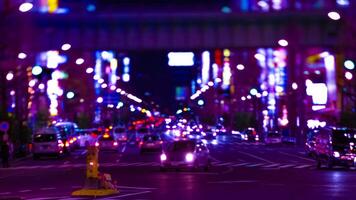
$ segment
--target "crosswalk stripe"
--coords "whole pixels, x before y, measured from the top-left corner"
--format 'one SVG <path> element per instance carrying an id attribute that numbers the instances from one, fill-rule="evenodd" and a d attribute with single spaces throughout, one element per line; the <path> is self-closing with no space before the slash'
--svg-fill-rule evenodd
<path id="1" fill-rule="evenodd" d="M 294 167 L 294 168 L 299 169 L 310 167 L 313 165 L 302 165 L 298 166 Z"/>
<path id="2" fill-rule="evenodd" d="M 285 165 L 279 166 L 279 168 L 285 168 L 294 167 L 296 165 L 294 164 L 289 164 Z"/>
<path id="3" fill-rule="evenodd" d="M 251 163 L 241 163 L 232 165 L 234 167 L 244 166 L 249 164 Z"/>
<path id="4" fill-rule="evenodd" d="M 277 164 L 273 164 L 264 166 L 263 167 L 267 168 L 279 166 L 281 164 L 275 163 Z"/>
<path id="5" fill-rule="evenodd" d="M 265 165 L 265 163 L 260 163 L 256 164 L 247 165 L 244 167 L 255 167 L 263 165 Z"/>
<path id="6" fill-rule="evenodd" d="M 224 166 L 233 164 L 234 163 L 228 162 L 224 162 L 226 163 L 222 162 L 224 163 L 215 164 L 215 166 Z"/>

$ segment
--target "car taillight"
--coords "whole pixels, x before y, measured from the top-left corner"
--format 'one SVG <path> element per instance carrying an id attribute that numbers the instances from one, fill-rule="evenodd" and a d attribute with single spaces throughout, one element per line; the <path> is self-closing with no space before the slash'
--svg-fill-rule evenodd
<path id="1" fill-rule="evenodd" d="M 65 143 L 65 147 L 69 147 L 69 144 L 67 140 Z"/>
<path id="2" fill-rule="evenodd" d="M 114 142 L 113 145 L 116 146 L 119 144 L 116 142 Z"/>
<path id="3" fill-rule="evenodd" d="M 161 154 L 160 158 L 162 162 L 163 161 L 166 161 L 167 160 L 167 156 L 165 154 Z"/>

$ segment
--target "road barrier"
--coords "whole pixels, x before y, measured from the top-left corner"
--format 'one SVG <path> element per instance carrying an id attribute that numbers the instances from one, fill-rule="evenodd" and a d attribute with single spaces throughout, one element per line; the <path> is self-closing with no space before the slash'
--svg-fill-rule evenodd
<path id="1" fill-rule="evenodd" d="M 86 163 L 87 162 L 86 178 L 84 186 L 82 189 L 72 192 L 72 196 L 84 196 L 97 197 L 113 195 L 119 193 L 118 189 L 117 188 L 117 182 L 112 180 L 111 175 L 109 174 L 104 173 L 100 173 L 98 169 L 99 168 L 98 157 L 98 152 L 99 152 L 98 148 L 94 146 L 90 146 L 91 147 L 88 147 Z"/>

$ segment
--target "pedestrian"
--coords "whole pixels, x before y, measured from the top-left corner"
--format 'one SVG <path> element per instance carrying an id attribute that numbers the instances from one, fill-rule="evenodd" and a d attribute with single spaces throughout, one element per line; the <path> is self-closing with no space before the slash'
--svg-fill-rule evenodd
<path id="1" fill-rule="evenodd" d="M 7 142 L 5 141 L 4 141 L 1 146 L 1 150 L 2 164 L 4 168 L 10 167 L 9 166 L 9 146 Z"/>

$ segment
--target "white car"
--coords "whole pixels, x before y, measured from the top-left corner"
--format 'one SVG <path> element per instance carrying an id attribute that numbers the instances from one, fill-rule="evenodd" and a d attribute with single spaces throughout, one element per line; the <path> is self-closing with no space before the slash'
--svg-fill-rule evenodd
<path id="1" fill-rule="evenodd" d="M 35 159 L 37 159 L 41 156 L 55 156 L 59 157 L 59 156 L 63 155 L 65 146 L 65 144 L 61 137 L 59 130 L 53 127 L 54 128 L 45 128 L 40 130 L 34 134 L 33 139 L 33 147 L 32 151 L 34 160 Z"/>

